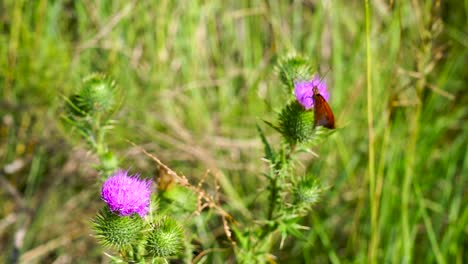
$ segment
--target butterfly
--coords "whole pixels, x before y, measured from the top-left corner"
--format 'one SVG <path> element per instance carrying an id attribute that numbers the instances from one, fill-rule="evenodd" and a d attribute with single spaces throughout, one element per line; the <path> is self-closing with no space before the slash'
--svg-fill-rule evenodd
<path id="1" fill-rule="evenodd" d="M 330 129 L 334 129 L 335 127 L 335 122 L 334 115 L 329 105 L 324 98 L 319 92 L 317 86 L 314 86 L 313 89 L 314 112 L 314 127 L 321 126 L 323 126 Z"/>

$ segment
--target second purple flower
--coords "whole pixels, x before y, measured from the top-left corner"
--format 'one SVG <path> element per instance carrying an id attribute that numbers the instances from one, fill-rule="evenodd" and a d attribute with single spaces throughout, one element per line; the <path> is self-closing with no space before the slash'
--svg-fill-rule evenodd
<path id="1" fill-rule="evenodd" d="M 101 197 L 108 205 L 110 210 L 115 212 L 122 216 L 127 216 L 136 213 L 142 217 L 143 217 L 148 213 L 151 193 L 151 180 L 146 180 L 140 179 L 138 175 L 128 175 L 128 171 L 118 170 L 104 182 L 101 193 Z"/>

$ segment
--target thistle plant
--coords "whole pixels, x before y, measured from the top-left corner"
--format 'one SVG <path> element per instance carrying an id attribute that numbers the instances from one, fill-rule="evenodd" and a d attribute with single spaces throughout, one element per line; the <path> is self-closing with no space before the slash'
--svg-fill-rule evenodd
<path id="1" fill-rule="evenodd" d="M 333 131 L 321 126 L 314 127 L 314 111 L 313 88 L 315 87 L 325 100 L 329 101 L 330 95 L 325 82 L 314 73 L 313 66 L 308 58 L 296 55 L 291 55 L 279 60 L 277 68 L 279 79 L 287 90 L 288 98 L 279 112 L 277 122 L 265 122 L 280 133 L 283 139 L 283 143 L 277 147 L 269 143 L 262 129 L 257 127 L 264 146 L 265 158 L 269 169 L 265 176 L 268 182 L 266 190 L 268 194 L 268 205 L 265 209 L 265 217 L 255 220 L 244 229 L 235 228 L 237 238 L 240 243 L 236 253 L 240 262 L 245 263 L 257 262 L 262 263 L 272 260 L 274 257 L 271 253 L 278 241 L 280 249 L 284 245 L 286 238 L 290 236 L 301 238 L 303 229 L 308 228 L 299 224 L 301 218 L 310 213 L 314 205 L 318 202 L 323 191 L 318 178 L 311 174 L 302 175 L 298 174 L 296 169 L 297 161 L 296 157 L 299 152 L 307 151 L 311 145 L 327 138 Z"/>
<path id="2" fill-rule="evenodd" d="M 119 170 L 104 182 L 101 192 L 101 196 L 107 206 L 100 211 L 93 221 L 93 228 L 97 238 L 104 246 L 118 250 L 120 258 L 112 257 L 116 261 L 130 261 L 143 263 L 147 260 L 150 262 L 160 261 L 164 262 L 168 258 L 178 255 L 181 251 L 183 247 L 184 236 L 182 227 L 175 221 L 168 216 L 164 215 L 159 215 L 155 207 L 156 202 L 151 206 L 151 200 L 152 186 L 151 181 L 141 179 L 136 175 L 128 175 L 127 171 Z M 150 213 L 150 208 L 154 211 Z"/>
<path id="3" fill-rule="evenodd" d="M 118 165 L 118 161 L 114 154 L 109 151 L 106 142 L 106 135 L 113 127 L 115 121 L 111 118 L 113 113 L 116 109 L 118 92 L 115 81 L 103 74 L 94 73 L 83 79 L 82 87 L 74 94 L 65 99 L 65 114 L 61 117 L 66 125 L 72 132 L 76 132 L 81 140 L 85 141 L 89 150 L 97 155 L 100 162 L 98 170 L 104 175 L 108 174 L 117 169 Z"/>
<path id="4" fill-rule="evenodd" d="M 63 119 L 70 130 L 78 132 L 78 136 L 85 142 L 89 150 L 97 155 L 100 163 L 96 167 L 103 180 L 101 191 L 101 198 L 106 204 L 97 214 L 92 221 L 92 226 L 96 238 L 103 246 L 116 250 L 118 255 L 107 254 L 115 263 L 167 263 L 168 259 L 181 254 L 184 243 L 184 229 L 178 222 L 162 212 L 157 212 L 159 199 L 153 192 L 152 180 L 142 179 L 139 174 L 130 175 L 129 171 L 119 169 L 119 160 L 116 155 L 109 150 L 106 136 L 112 128 L 115 121 L 111 118 L 115 108 L 118 95 L 118 91 L 115 87 L 115 82 L 105 75 L 99 74 L 93 74 L 83 80 L 83 85 L 77 92 L 66 99 L 66 110 Z"/>

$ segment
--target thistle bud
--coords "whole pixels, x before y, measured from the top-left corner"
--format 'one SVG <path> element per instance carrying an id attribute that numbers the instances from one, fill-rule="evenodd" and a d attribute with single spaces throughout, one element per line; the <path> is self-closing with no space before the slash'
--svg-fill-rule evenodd
<path id="1" fill-rule="evenodd" d="M 165 257 L 174 256 L 180 253 L 183 247 L 183 230 L 181 226 L 174 220 L 166 216 L 155 221 L 151 230 L 147 234 L 145 247 L 148 254 L 154 257 Z"/>
<path id="2" fill-rule="evenodd" d="M 279 115 L 279 130 L 285 139 L 291 144 L 299 143 L 308 141 L 312 137 L 313 133 L 313 129 L 314 115 L 312 111 L 306 111 L 302 105 L 295 100 L 286 105 L 282 110 Z"/>
<path id="3" fill-rule="evenodd" d="M 115 103 L 115 82 L 109 78 L 102 74 L 93 74 L 84 79 L 83 87 L 80 90 L 78 95 L 81 99 L 83 108 L 88 109 L 93 112 L 103 112 L 110 111 L 113 107 Z"/>
<path id="4" fill-rule="evenodd" d="M 293 192 L 295 203 L 296 204 L 307 203 L 310 207 L 310 205 L 314 204 L 319 201 L 322 190 L 320 185 L 317 180 L 309 176 L 310 177 L 305 177 L 300 180 L 295 184 L 293 188 Z"/>
<path id="5" fill-rule="evenodd" d="M 296 81 L 309 80 L 314 69 L 314 67 L 310 63 L 308 58 L 293 54 L 280 59 L 277 65 L 277 69 L 281 82 L 285 85 L 291 90 L 294 88 L 294 84 Z"/>
<path id="6" fill-rule="evenodd" d="M 127 248 L 133 244 L 137 243 L 142 237 L 142 231 L 144 227 L 144 223 L 142 218 L 135 214 L 130 216 L 121 216 L 112 212 L 107 207 L 101 210 L 93 221 L 93 226 L 96 236 L 100 243 L 107 247 L 112 247 L 118 249 Z"/>

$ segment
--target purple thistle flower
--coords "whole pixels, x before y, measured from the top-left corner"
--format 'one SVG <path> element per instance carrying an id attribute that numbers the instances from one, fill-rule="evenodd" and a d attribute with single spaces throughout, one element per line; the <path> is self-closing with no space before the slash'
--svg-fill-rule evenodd
<path id="1" fill-rule="evenodd" d="M 311 81 L 298 81 L 294 83 L 294 93 L 298 102 L 305 107 L 306 111 L 307 110 L 314 107 L 313 94 L 313 87 L 317 87 L 319 92 L 326 101 L 328 101 L 330 96 L 327 90 L 327 86 L 324 80 L 321 80 L 316 74 Z"/>
<path id="2" fill-rule="evenodd" d="M 117 212 L 121 216 L 127 216 L 136 213 L 143 217 L 148 213 L 150 200 L 152 180 L 143 180 L 139 178 L 139 175 L 132 175 L 128 176 L 128 171 L 118 170 L 104 182 L 101 193 L 101 197 L 108 205 L 111 211 Z"/>

